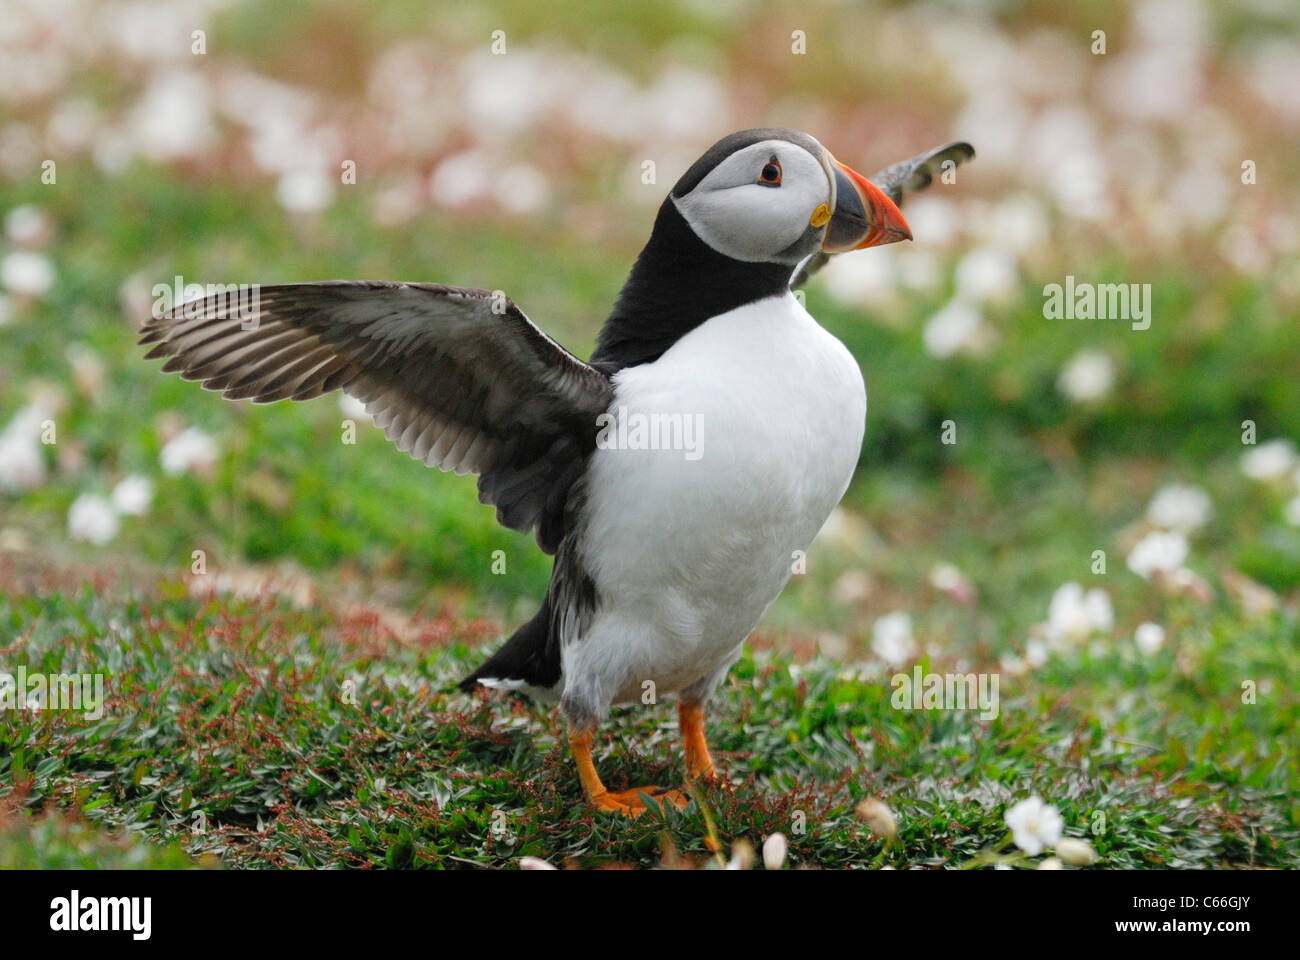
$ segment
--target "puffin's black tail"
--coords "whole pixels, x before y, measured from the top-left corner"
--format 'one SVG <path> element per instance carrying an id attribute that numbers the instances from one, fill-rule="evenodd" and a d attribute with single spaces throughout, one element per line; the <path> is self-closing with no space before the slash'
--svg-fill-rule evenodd
<path id="1" fill-rule="evenodd" d="M 551 618 L 549 602 L 544 602 L 537 614 L 518 628 L 506 642 L 480 667 L 458 684 L 460 690 L 471 693 L 480 682 L 495 680 L 507 684 L 512 681 L 542 688 L 552 687 L 559 681 L 561 672 L 558 645 L 553 648 L 549 641 Z"/>

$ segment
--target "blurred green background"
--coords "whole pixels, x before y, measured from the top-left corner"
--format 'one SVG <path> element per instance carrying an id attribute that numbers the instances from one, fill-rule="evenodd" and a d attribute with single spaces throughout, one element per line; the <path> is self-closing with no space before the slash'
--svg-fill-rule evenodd
<path id="1" fill-rule="evenodd" d="M 654 4 L 342 3 L 18 4 L 0 36 L 0 206 L 6 225 L 0 256 L 0 429 L 5 430 L 0 549 L 7 561 L 139 578 L 183 577 L 201 548 L 226 589 L 321 591 L 407 610 L 439 603 L 513 623 L 541 598 L 550 564 L 526 538 L 499 529 L 468 479 L 441 475 L 405 458 L 366 425 L 356 446 L 340 442 L 344 411 L 334 399 L 265 408 L 226 403 L 145 363 L 133 332 L 152 306 L 154 284 L 358 278 L 416 279 L 504 289 L 562 343 L 585 356 L 668 187 L 695 156 L 726 131 L 766 123 L 805 129 L 857 169 L 873 170 L 953 137 L 973 142 L 977 160 L 906 206 L 916 243 L 844 256 L 807 288 L 808 308 L 861 359 L 871 402 L 858 480 L 768 625 L 840 656 L 869 641 L 876 616 L 907 611 L 923 649 L 1017 656 L 1042 632 L 1052 595 L 1067 581 L 1106 591 L 1121 636 L 1163 615 L 1170 596 L 1293 610 L 1300 582 L 1300 508 L 1291 439 L 1300 436 L 1300 227 L 1297 222 L 1300 49 L 1294 4 L 1262 2 L 787 4 L 734 1 Z M 1150 284 L 1153 322 L 1044 319 L 1043 288 L 1070 275 L 1080 282 Z M 1145 580 L 1123 561 L 1149 531 L 1182 526 L 1195 583 Z M 1153 496 L 1171 483 L 1172 520 L 1148 513 Z M 189 433 L 169 474 L 159 457 L 189 427 Z M 492 574 L 493 550 L 506 551 L 508 574 Z M 1256 424 L 1257 446 L 1242 445 L 1244 420 Z M 43 421 L 54 421 L 56 443 L 38 442 Z M 940 442 L 945 420 L 956 424 L 956 444 Z M 1107 573 L 1095 574 L 1094 550 L 1107 552 Z"/>
<path id="2" fill-rule="evenodd" d="M 0 23 L 0 658 L 45 669 L 106 670 L 116 699 L 100 724 L 59 710 L 0 715 L 0 861 L 11 864 L 172 862 L 179 828 L 187 853 L 244 865 L 513 864 L 519 852 L 651 864 L 661 860 L 661 825 L 591 824 L 549 712 L 440 692 L 541 601 L 550 565 L 528 537 L 500 530 L 469 478 L 442 475 L 406 458 L 339 397 L 265 407 L 228 403 L 147 363 L 134 340 L 162 285 L 386 277 L 502 289 L 563 344 L 585 357 L 670 184 L 717 137 L 769 123 L 805 130 L 864 173 L 956 138 L 975 144 L 976 160 L 904 206 L 916 241 L 839 257 L 806 288 L 807 306 L 860 359 L 871 400 L 857 479 L 717 699 L 709 734 L 740 792 L 707 797 L 727 839 L 788 830 L 790 804 L 825 807 L 791 849 L 801 864 L 951 866 L 998 842 L 1004 805 L 1038 791 L 1095 842 L 1106 866 L 1296 866 L 1300 833 L 1300 630 L 1300 187 L 1300 7 L 1292 1 L 769 3 L 752 0 L 544 4 L 13 0 Z M 889 674 L 914 665 L 1001 677 L 1001 718 L 890 709 Z M 670 710 L 617 713 L 599 762 L 612 784 L 673 775 Z M 1049 319 L 1043 293 L 1066 282 L 1150 286 L 1150 328 L 1123 319 Z M 883 795 L 904 821 L 900 843 L 885 848 L 858 827 L 852 805 Z M 699 811 L 672 825 L 670 845 L 706 858 Z M 513 849 L 495 837 L 501 809 L 522 839 Z M 129 835 L 86 840 L 81 817 Z M 67 819 L 4 818 L 48 803 Z M 214 818 L 211 836 L 186 831 L 196 808 Z M 338 700 L 344 676 L 366 691 L 356 707 Z"/>

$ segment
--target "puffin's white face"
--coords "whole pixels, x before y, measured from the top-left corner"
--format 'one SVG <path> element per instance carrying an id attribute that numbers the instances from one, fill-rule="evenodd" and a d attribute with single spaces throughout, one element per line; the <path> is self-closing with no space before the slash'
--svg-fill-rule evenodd
<path id="1" fill-rule="evenodd" d="M 797 262 L 813 251 L 796 249 L 811 229 L 817 231 L 827 223 L 835 206 L 835 179 L 825 150 L 817 157 L 802 146 L 787 140 L 773 139 L 755 143 L 734 152 L 717 164 L 689 193 L 672 199 L 680 213 L 697 235 L 714 250 L 733 259 L 746 262 Z"/>
<path id="2" fill-rule="evenodd" d="M 894 201 L 874 183 L 834 158 L 818 141 L 805 133 L 782 128 L 759 128 L 736 132 L 718 141 L 683 175 L 669 196 L 677 214 L 703 243 L 720 255 L 741 263 L 775 263 L 797 266 L 819 251 L 834 254 L 911 238 L 910 231 Z"/>

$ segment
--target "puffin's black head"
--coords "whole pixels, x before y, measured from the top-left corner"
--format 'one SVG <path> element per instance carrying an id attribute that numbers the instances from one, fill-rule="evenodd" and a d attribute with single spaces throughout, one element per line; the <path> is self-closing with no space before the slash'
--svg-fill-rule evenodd
<path id="1" fill-rule="evenodd" d="M 682 176 L 660 208 L 651 237 L 637 259 L 602 332 L 591 363 L 609 372 L 625 366 L 653 361 L 688 331 L 713 317 L 758 300 L 788 292 L 797 267 L 820 249 L 830 254 L 910 238 L 910 232 L 895 204 L 877 187 L 835 159 L 812 136 L 788 129 L 764 128 L 733 133 L 716 143 Z"/>
<path id="2" fill-rule="evenodd" d="M 896 205 L 874 184 L 837 160 L 812 136 L 784 128 L 761 128 L 736 132 L 720 140 L 692 165 L 670 192 L 669 199 L 695 234 L 714 250 L 734 260 L 795 265 L 820 248 L 831 254 L 910 238 L 910 231 Z"/>

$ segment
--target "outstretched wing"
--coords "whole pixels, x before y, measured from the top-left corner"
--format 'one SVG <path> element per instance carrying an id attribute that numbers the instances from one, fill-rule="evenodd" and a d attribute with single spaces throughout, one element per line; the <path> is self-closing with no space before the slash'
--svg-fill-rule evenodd
<path id="1" fill-rule="evenodd" d="M 906 194 L 922 191 L 931 184 L 936 174 L 941 173 L 945 162 L 950 161 L 957 165 L 974 158 L 975 150 L 969 143 L 958 141 L 937 148 L 892 165 L 872 175 L 869 180 L 879 187 L 898 205 L 902 205 Z M 800 287 L 813 274 L 828 262 L 830 256 L 820 251 L 811 258 L 791 284 L 792 288 Z"/>
<path id="2" fill-rule="evenodd" d="M 488 291 L 418 283 L 336 281 L 248 288 L 246 295 L 217 292 L 175 308 L 143 325 L 140 343 L 154 345 L 147 357 L 168 357 L 163 369 L 234 398 L 260 403 L 310 399 L 340 388 L 360 400 L 389 439 L 416 459 L 440 469 L 479 473 L 480 501 L 496 505 L 499 522 L 518 531 L 534 528 L 541 548 L 553 553 L 563 536 L 563 510 L 568 488 L 596 443 L 596 416 L 608 409 L 613 393 L 608 377 L 575 357 L 535 326 L 508 298 Z"/>
<path id="3" fill-rule="evenodd" d="M 929 186 L 936 174 L 942 172 L 944 164 L 949 160 L 958 165 L 973 158 L 975 153 L 974 148 L 967 142 L 954 142 L 895 164 L 873 175 L 869 179 L 887 193 L 896 204 L 902 205 L 906 193 L 918 192 Z"/>

